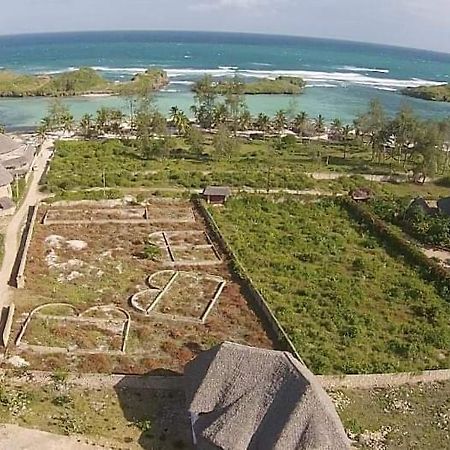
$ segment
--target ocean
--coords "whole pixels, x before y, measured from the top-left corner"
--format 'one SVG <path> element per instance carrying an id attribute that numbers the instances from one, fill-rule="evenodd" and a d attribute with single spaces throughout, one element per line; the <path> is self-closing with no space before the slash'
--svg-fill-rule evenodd
<path id="1" fill-rule="evenodd" d="M 124 80 L 149 67 L 161 67 L 167 71 L 171 81 L 165 90 L 157 95 L 158 107 L 167 114 L 171 106 L 176 105 L 188 112 L 194 101 L 189 86 L 206 72 L 218 79 L 236 74 L 247 80 L 283 75 L 302 76 L 307 82 L 305 93 L 299 96 L 267 95 L 249 96 L 247 100 L 252 113 L 264 112 L 272 116 L 277 110 L 306 111 L 311 117 L 321 114 L 329 120 L 336 118 L 349 122 L 366 109 L 370 99 L 378 98 L 391 116 L 404 104 L 408 104 L 423 118 L 450 118 L 450 103 L 429 102 L 400 95 L 400 89 L 408 86 L 429 85 L 450 81 L 450 54 L 369 44 L 298 37 L 228 33 L 143 31 L 139 32 L 94 32 L 7 36 L 0 36 L 0 67 L 25 73 L 53 74 L 88 66 L 94 68 L 111 80 Z M 12 129 L 36 126 L 45 114 L 50 100 L 39 98 L 0 99 L 0 122 Z M 93 113 L 102 106 L 126 108 L 125 101 L 116 97 L 85 97 L 64 99 L 77 118 L 86 112 Z"/>

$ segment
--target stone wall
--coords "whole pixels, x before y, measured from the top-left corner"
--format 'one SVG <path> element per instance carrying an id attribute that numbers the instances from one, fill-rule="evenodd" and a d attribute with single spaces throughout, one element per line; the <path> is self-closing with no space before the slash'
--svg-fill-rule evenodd
<path id="1" fill-rule="evenodd" d="M 38 210 L 38 206 L 30 206 L 28 212 L 27 219 L 23 231 L 19 247 L 11 276 L 10 283 L 12 285 L 19 289 L 23 289 L 25 285 L 24 271 L 26 266 L 27 256 L 32 237 L 33 232 Z"/>

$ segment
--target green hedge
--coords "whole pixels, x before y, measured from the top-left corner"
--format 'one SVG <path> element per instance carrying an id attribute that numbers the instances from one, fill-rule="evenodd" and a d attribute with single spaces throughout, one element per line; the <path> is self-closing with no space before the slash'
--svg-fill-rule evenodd
<path id="1" fill-rule="evenodd" d="M 344 206 L 354 218 L 358 222 L 365 225 L 384 242 L 389 251 L 393 251 L 403 256 L 408 263 L 417 268 L 422 276 L 427 280 L 434 283 L 440 295 L 448 301 L 450 301 L 450 276 L 449 272 L 433 259 L 427 257 L 419 248 L 404 237 L 401 233 L 385 222 L 363 205 L 356 202 L 348 198 L 342 198 L 341 200 Z"/>

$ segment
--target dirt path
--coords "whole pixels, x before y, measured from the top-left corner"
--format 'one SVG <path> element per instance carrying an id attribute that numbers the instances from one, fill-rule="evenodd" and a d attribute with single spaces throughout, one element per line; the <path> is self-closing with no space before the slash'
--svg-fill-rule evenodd
<path id="1" fill-rule="evenodd" d="M 34 165 L 35 169 L 27 191 L 18 209 L 7 225 L 4 241 L 5 243 L 3 260 L 0 272 L 0 308 L 9 304 L 11 292 L 12 288 L 8 284 L 11 275 L 20 241 L 20 234 L 27 216 L 28 208 L 35 205 L 46 196 L 39 192 L 39 181 L 45 170 L 47 163 L 51 157 L 53 144 L 53 140 L 46 140 L 43 145 L 40 152 L 35 161 Z"/>
<path id="2" fill-rule="evenodd" d="M 54 450 L 58 450 L 62 449 L 69 450 L 91 450 L 108 448 L 103 445 L 96 445 L 90 442 L 90 440 L 84 436 L 72 437 L 63 436 L 37 430 L 29 429 L 15 425 L 3 424 L 0 427 L 0 448 L 11 450 L 33 450 L 37 449 Z"/>

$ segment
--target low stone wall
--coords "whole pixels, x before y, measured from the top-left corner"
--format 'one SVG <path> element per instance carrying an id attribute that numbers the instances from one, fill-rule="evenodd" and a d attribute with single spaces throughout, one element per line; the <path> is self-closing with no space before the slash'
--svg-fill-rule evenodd
<path id="1" fill-rule="evenodd" d="M 26 266 L 27 256 L 33 232 L 38 210 L 38 206 L 29 206 L 28 214 L 16 258 L 11 276 L 10 283 L 12 285 L 19 289 L 23 289 L 25 285 L 24 271 Z"/>
<path id="2" fill-rule="evenodd" d="M 387 388 L 411 384 L 439 382 L 450 380 L 450 370 L 446 369 L 444 370 L 435 370 L 425 371 L 418 373 L 397 373 L 375 374 L 370 374 L 335 376 L 317 376 L 318 380 L 324 388 L 329 390 L 338 389 L 362 389 Z"/>
<path id="3" fill-rule="evenodd" d="M 1 318 L 1 325 L 0 329 L 2 329 L 2 345 L 6 348 L 8 344 L 14 316 L 15 308 L 14 302 L 11 305 L 7 306 L 2 309 Z"/>
<path id="4" fill-rule="evenodd" d="M 233 263 L 233 273 L 237 276 L 242 287 L 253 308 L 265 325 L 270 333 L 272 338 L 277 342 L 280 349 L 290 352 L 303 363 L 301 358 L 294 345 L 271 310 L 267 302 L 261 293 L 255 286 L 250 277 L 232 249 L 230 245 L 222 235 L 217 224 L 212 216 L 199 198 L 194 198 L 193 201 L 198 212 L 205 221 L 210 232 L 223 251 Z"/>

